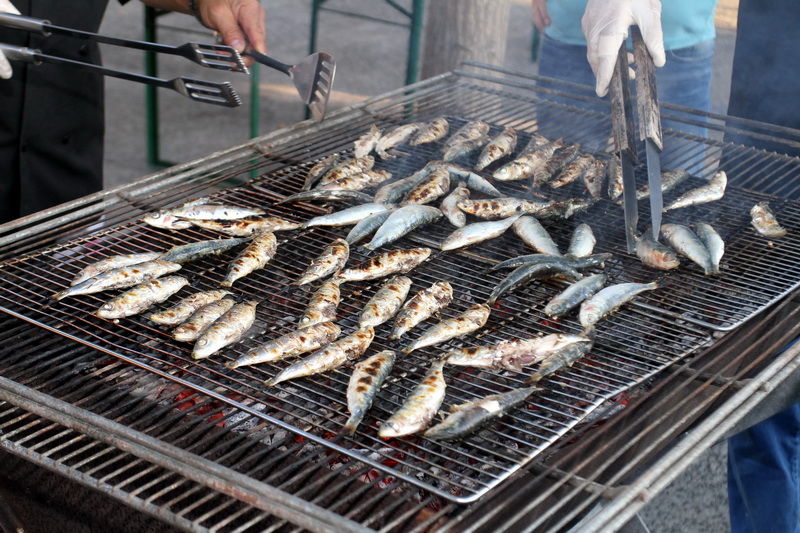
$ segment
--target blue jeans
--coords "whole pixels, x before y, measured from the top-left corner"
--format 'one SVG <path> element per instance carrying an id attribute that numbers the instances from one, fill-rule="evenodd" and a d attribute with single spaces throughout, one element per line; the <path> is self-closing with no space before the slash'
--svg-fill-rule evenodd
<path id="1" fill-rule="evenodd" d="M 710 90 L 712 74 L 712 63 L 715 44 L 713 39 L 694 46 L 666 52 L 666 66 L 656 69 L 656 77 L 659 102 L 666 102 L 708 112 L 711 106 L 711 97 Z M 539 57 L 539 75 L 588 86 L 587 90 L 593 95 L 596 81 L 586 57 L 586 47 L 562 43 L 544 35 Z M 706 136 L 707 128 L 664 119 L 662 123 L 662 128 L 671 128 L 702 137 Z M 678 165 L 684 168 L 687 161 L 685 152 L 682 156 L 676 152 L 674 156 Z M 605 97 L 605 110 L 609 106 Z M 668 159 L 666 153 L 661 158 Z M 550 84 L 542 83 L 545 88 Z"/>
<path id="2" fill-rule="evenodd" d="M 800 533 L 800 404 L 794 404 L 788 408 L 728 439 L 728 492 L 731 533 Z"/>

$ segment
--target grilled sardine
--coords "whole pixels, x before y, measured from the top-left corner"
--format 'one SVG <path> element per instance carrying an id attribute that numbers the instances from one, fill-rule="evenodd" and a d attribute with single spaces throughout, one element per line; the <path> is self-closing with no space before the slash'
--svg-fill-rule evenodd
<path id="1" fill-rule="evenodd" d="M 60 300 L 65 297 L 97 293 L 101 291 L 131 287 L 179 270 L 182 266 L 178 263 L 160 259 L 154 260 L 127 266 L 115 268 L 100 273 L 53 295 L 55 299 Z"/>
<path id="2" fill-rule="evenodd" d="M 207 358 L 223 348 L 240 340 L 255 322 L 257 301 L 249 301 L 235 304 L 201 333 L 194 346 L 192 357 L 196 359 Z"/>
<path id="3" fill-rule="evenodd" d="M 101 273 L 116 268 L 134 265 L 153 260 L 158 258 L 163 254 L 160 252 L 149 252 L 147 253 L 142 253 L 119 255 L 115 255 L 93 263 L 85 267 L 78 272 L 69 285 L 73 286 Z"/>
<path id="4" fill-rule="evenodd" d="M 350 416 L 342 428 L 343 433 L 352 436 L 370 408 L 376 395 L 393 368 L 396 357 L 395 351 L 384 350 L 356 364 L 348 384 L 347 393 L 347 403 Z"/>
<path id="5" fill-rule="evenodd" d="M 299 355 L 325 346 L 334 341 L 339 337 L 341 330 L 339 326 L 332 322 L 323 322 L 290 332 L 263 344 L 232 362 L 226 363 L 227 368 L 234 369 L 240 367 L 281 360 L 291 356 Z"/>
<path id="6" fill-rule="evenodd" d="M 759 203 L 752 207 L 750 211 L 751 219 L 751 223 L 758 233 L 770 239 L 776 239 L 787 235 L 787 230 L 779 224 L 774 214 L 770 208 L 768 202 L 764 201 Z"/>
<path id="7" fill-rule="evenodd" d="M 512 153 L 516 146 L 517 142 L 517 134 L 515 129 L 507 125 L 501 133 L 491 139 L 489 143 L 484 146 L 478 158 L 477 165 L 473 168 L 477 171 L 480 171 L 496 161 Z"/>
<path id="8" fill-rule="evenodd" d="M 444 360 L 440 359 L 432 363 L 430 368 L 421 381 L 411 392 L 400 408 L 388 419 L 382 424 L 378 432 L 379 437 L 384 438 L 399 437 L 412 434 L 426 428 L 434 418 L 445 397 L 446 387 L 443 371 Z"/>
<path id="9" fill-rule="evenodd" d="M 187 320 L 191 315 L 202 307 L 233 293 L 227 290 L 217 289 L 207 291 L 197 292 L 183 299 L 175 305 L 167 309 L 150 315 L 148 319 L 158 324 L 169 326 L 176 326 Z"/>
<path id="10" fill-rule="evenodd" d="M 178 341 L 185 342 L 190 342 L 195 340 L 215 321 L 231 308 L 237 302 L 230 298 L 223 297 L 222 299 L 210 303 L 202 307 L 196 311 L 185 321 L 173 330 L 173 338 Z"/>
<path id="11" fill-rule="evenodd" d="M 412 283 L 411 279 L 405 276 L 395 276 L 385 283 L 368 302 L 363 309 L 359 319 L 359 327 L 363 328 L 369 326 L 377 326 L 389 320 L 396 315 L 402 306 L 409 292 Z"/>
<path id="12" fill-rule="evenodd" d="M 398 339 L 408 331 L 440 310 L 446 307 L 453 301 L 453 289 L 449 282 L 440 281 L 427 288 L 420 291 L 403 305 L 395 317 L 394 326 L 390 339 Z"/>
<path id="13" fill-rule="evenodd" d="M 302 317 L 300 319 L 298 325 L 301 328 L 306 328 L 312 325 L 335 320 L 337 311 L 341 296 L 340 293 L 339 281 L 334 278 L 322 284 L 312 295 Z"/>
<path id="14" fill-rule="evenodd" d="M 430 248 L 416 248 L 414 249 L 397 249 L 382 253 L 368 260 L 364 265 L 344 270 L 334 278 L 340 281 L 359 281 L 379 278 L 397 273 L 407 273 L 427 259 L 431 253 Z"/>
<path id="15" fill-rule="evenodd" d="M 264 383 L 268 386 L 273 386 L 281 382 L 288 380 L 320 373 L 337 368 L 342 365 L 359 357 L 366 351 L 374 338 L 374 330 L 372 326 L 354 331 L 349 335 L 334 342 L 286 368 L 273 378 Z"/>
<path id="16" fill-rule="evenodd" d="M 402 352 L 406 354 L 418 349 L 441 343 L 456 337 L 462 336 L 477 330 L 485 325 L 491 313 L 489 306 L 485 304 L 476 304 L 471 307 L 458 316 L 443 320 L 427 329 L 420 337 L 405 347 Z"/>
<path id="17" fill-rule="evenodd" d="M 263 268 L 274 256 L 277 250 L 277 240 L 274 234 L 270 232 L 266 232 L 257 235 L 247 246 L 231 263 L 225 277 L 219 284 L 224 287 L 230 287 L 235 281 L 244 277 L 256 270 Z"/>
<path id="18" fill-rule="evenodd" d="M 100 318 L 115 319 L 135 315 L 141 313 L 151 306 L 164 301 L 190 283 L 184 276 L 166 276 L 143 283 L 128 290 L 102 305 L 95 314 Z"/>
<path id="19" fill-rule="evenodd" d="M 349 257 L 349 245 L 347 241 L 338 237 L 318 256 L 312 260 L 310 264 L 297 280 L 290 284 L 300 286 L 321 279 L 330 275 L 338 273 L 345 265 Z"/>

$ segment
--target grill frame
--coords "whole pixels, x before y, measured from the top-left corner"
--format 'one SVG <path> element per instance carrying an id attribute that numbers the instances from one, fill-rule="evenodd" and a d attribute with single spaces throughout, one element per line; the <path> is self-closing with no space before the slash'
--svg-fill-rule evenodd
<path id="1" fill-rule="evenodd" d="M 198 166 L 198 165 L 202 166 L 208 161 L 216 157 L 216 155 L 214 155 L 209 158 L 205 159 L 198 164 L 189 164 L 185 166 L 183 165 L 180 167 L 183 169 L 188 169 L 186 173 L 190 178 Z M 153 179 L 155 179 L 159 176 L 164 176 L 168 177 L 174 172 L 180 173 L 182 169 L 172 169 L 164 173 L 154 175 Z M 235 148 L 228 151 L 224 154 L 233 154 L 238 150 Z M 223 175 L 220 179 L 220 181 L 224 181 L 227 177 Z M 298 133 L 301 137 L 303 134 L 302 128 Z M 118 196 L 123 196 L 122 191 L 118 191 Z M 335 117 L 331 117 L 331 120 L 340 115 L 336 114 Z M 209 163 L 209 166 L 214 166 L 214 163 Z M 379 99 L 372 99 L 380 102 L 380 97 Z M 284 141 L 286 139 L 282 138 L 278 140 Z M 235 159 L 236 156 L 232 156 L 231 159 Z M 267 139 L 262 142 L 269 142 Z M 361 107 L 357 109 L 361 112 Z M 425 83 L 421 84 L 424 88 Z M 77 220 L 83 215 L 80 215 Z M 396 94 L 402 94 L 401 92 Z M 267 136 L 268 139 L 271 136 Z M 35 232 L 33 235 L 36 236 Z M 250 146 L 250 144 L 245 146 Z"/>

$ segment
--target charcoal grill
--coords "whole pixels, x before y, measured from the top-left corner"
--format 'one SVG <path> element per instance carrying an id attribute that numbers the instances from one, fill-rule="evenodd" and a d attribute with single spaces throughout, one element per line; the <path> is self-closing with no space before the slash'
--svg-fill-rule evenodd
<path id="1" fill-rule="evenodd" d="M 279 234 L 279 252 L 267 268 L 237 282 L 239 292 L 260 299 L 257 322 L 247 339 L 204 362 L 192 361 L 188 347 L 171 341 L 166 331 L 136 317 L 113 323 L 91 315 L 104 300 L 103 294 L 55 301 L 49 298 L 86 264 L 112 254 L 146 251 L 221 236 L 198 228 L 171 233 L 141 223 L 142 214 L 204 196 L 229 203 L 266 208 L 271 215 L 302 221 L 342 205 L 274 204 L 301 188 L 309 167 L 330 153 L 350 154 L 353 141 L 375 123 L 381 128 L 445 115 L 454 127 L 478 117 L 498 129 L 513 125 L 525 139 L 535 130 L 597 152 L 610 150 L 608 110 L 582 88 L 566 84 L 538 87 L 536 78 L 483 65 L 467 64 L 465 69 L 410 86 L 337 112 L 320 125 L 305 123 L 1 227 L 0 308 L 5 313 L 0 426 L 5 448 L 100 489 L 184 529 L 259 530 L 298 527 L 314 530 L 495 530 L 502 523 L 509 529 L 559 530 L 576 522 L 599 501 L 612 501 L 591 523 L 600 529 L 630 517 L 649 498 L 642 493 L 665 484 L 667 470 L 683 465 L 708 445 L 763 399 L 764 389 L 786 381 L 797 362 L 797 349 L 774 354 L 799 332 L 791 316 L 800 279 L 797 196 L 800 168 L 796 158 L 724 141 L 725 132 L 742 132 L 797 148 L 798 132 L 669 106 L 661 114 L 673 127 L 665 130 L 664 169 L 692 166 L 693 177 L 683 191 L 724 167 L 730 184 L 722 201 L 668 215 L 671 222 L 712 221 L 727 243 L 722 276 L 710 279 L 689 264 L 674 272 L 653 272 L 626 254 L 621 207 L 608 202 L 547 228 L 563 248 L 576 224 L 588 221 L 598 237 L 596 251 L 614 254 L 603 270 L 613 282 L 657 280 L 662 288 L 643 295 L 600 326 L 595 347 L 586 359 L 547 380 L 547 389 L 524 407 L 465 441 L 446 445 L 417 437 L 385 441 L 376 437 L 377 424 L 395 410 L 442 348 L 423 349 L 401 358 L 367 419 L 353 439 L 337 436 L 346 417 L 344 398 L 349 368 L 267 389 L 262 384 L 286 363 L 228 370 L 223 365 L 259 343 L 292 330 L 307 301 L 308 291 L 290 286 L 315 254 L 347 230 L 326 227 Z M 503 274 L 486 271 L 493 263 L 531 251 L 512 234 L 456 254 L 439 252 L 410 274 L 417 290 L 443 278 L 453 283 L 457 300 L 442 314 L 449 317 L 486 298 Z M 541 309 L 558 284 L 542 281 L 501 299 L 485 329 L 447 344 L 447 348 L 557 332 L 580 332 L 576 319 L 546 321 Z M 523 384 L 526 374 L 446 368 L 449 405 Z M 401 147 L 377 165 L 402 178 L 440 156 L 437 146 Z M 354 330 L 360 308 L 380 285 L 380 281 L 345 284 L 337 320 L 345 332 Z M 773 244 L 749 229 L 749 207 L 766 199 L 790 234 Z M 196 288 L 216 287 L 232 254 L 195 261 L 186 270 Z M 449 229 L 440 225 L 410 234 L 393 247 L 437 246 Z M 508 194 L 529 195 L 519 183 L 498 184 Z M 396 347 L 379 331 L 372 350 Z M 688 423 L 700 419 L 696 434 L 677 439 Z M 693 136 L 690 126 L 706 126 L 709 137 Z M 356 248 L 352 263 L 368 257 Z"/>

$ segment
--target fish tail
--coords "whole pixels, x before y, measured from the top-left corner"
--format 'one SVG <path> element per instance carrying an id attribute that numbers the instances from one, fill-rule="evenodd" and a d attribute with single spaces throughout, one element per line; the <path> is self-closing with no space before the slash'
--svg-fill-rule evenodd
<path id="1" fill-rule="evenodd" d="M 582 335 L 588 338 L 593 341 L 595 340 L 597 336 L 597 332 L 595 327 L 590 325 L 590 326 L 585 327 L 582 333 Z"/>

